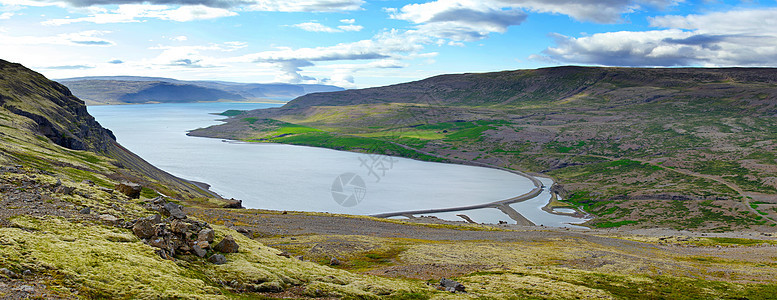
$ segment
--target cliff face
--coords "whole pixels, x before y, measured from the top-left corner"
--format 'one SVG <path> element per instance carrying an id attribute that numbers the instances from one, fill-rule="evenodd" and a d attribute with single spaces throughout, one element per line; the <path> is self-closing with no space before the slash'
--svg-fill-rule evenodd
<path id="1" fill-rule="evenodd" d="M 56 144 L 72 150 L 85 150 L 105 153 L 114 142 L 115 138 L 111 132 L 100 125 L 87 111 L 84 102 L 75 97 L 65 86 L 49 80 L 40 74 L 30 71 L 21 65 L 0 60 L 0 104 L 5 109 L 15 114 L 32 120 L 36 126 L 32 130 L 46 137 Z"/>
<path id="2" fill-rule="evenodd" d="M 156 168 L 117 143 L 111 131 L 102 127 L 87 111 L 84 102 L 76 97 L 64 86 L 18 64 L 0 60 L 0 130 L 0 144 L 4 145 L 0 151 L 0 162 L 7 164 L 21 164 L 56 173 L 70 170 L 68 176 L 74 177 L 85 172 L 98 173 L 115 181 L 126 180 L 137 182 L 169 195 L 182 198 L 218 197 L 192 184 Z"/>

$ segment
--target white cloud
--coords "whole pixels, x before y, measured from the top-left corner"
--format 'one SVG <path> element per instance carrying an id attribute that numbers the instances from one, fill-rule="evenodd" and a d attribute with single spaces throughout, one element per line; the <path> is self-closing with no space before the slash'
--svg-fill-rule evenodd
<path id="1" fill-rule="evenodd" d="M 750 10 L 740 10 L 724 12 L 716 12 L 703 15 L 694 15 L 680 16 L 674 15 L 648 18 L 652 27 L 673 28 L 688 30 L 694 30 L 700 33 L 733 34 L 741 34 L 764 33 L 774 34 L 777 33 L 777 7 L 772 9 Z"/>
<path id="2" fill-rule="evenodd" d="M 43 22 L 44 25 L 61 25 L 82 22 L 87 22 L 99 24 L 140 22 L 141 19 L 153 18 L 181 22 L 210 19 L 233 16 L 237 15 L 237 13 L 221 8 L 214 8 L 201 5 L 191 6 L 182 6 L 177 8 L 161 5 L 135 4 L 128 4 L 124 5 L 120 5 L 115 9 L 110 11 L 100 8 L 91 9 L 93 14 L 87 17 L 77 18 L 54 19 Z"/>
<path id="3" fill-rule="evenodd" d="M 170 38 L 171 40 L 176 41 L 187 41 L 188 39 L 188 37 L 186 36 L 178 36 Z"/>
<path id="4" fill-rule="evenodd" d="M 341 19 L 340 22 L 342 23 L 349 24 L 353 24 L 355 23 L 355 19 Z"/>
<path id="5" fill-rule="evenodd" d="M 12 36 L 0 34 L 0 39 L 4 46 L 17 45 L 56 45 L 79 46 L 112 46 L 116 44 L 112 41 L 98 37 L 111 32 L 107 31 L 88 30 L 79 32 L 59 34 L 52 36 Z"/>
<path id="6" fill-rule="evenodd" d="M 303 30 L 311 32 L 325 32 L 329 33 L 340 32 L 340 30 L 334 28 L 328 27 L 319 23 L 313 22 L 306 22 L 302 23 L 296 24 L 290 26 L 296 27 Z"/>
<path id="7" fill-rule="evenodd" d="M 364 27 L 360 25 L 342 25 L 338 26 L 338 28 L 343 31 L 354 32 L 361 31 Z"/>
<path id="8" fill-rule="evenodd" d="M 385 9 L 392 18 L 409 21 L 416 24 L 419 30 L 433 37 L 451 40 L 457 45 L 461 42 L 470 42 L 486 38 L 490 33 L 505 33 L 510 26 L 520 25 L 528 18 L 528 12 L 562 14 L 567 15 L 577 20 L 604 23 L 612 23 L 620 21 L 622 15 L 640 9 L 642 5 L 663 7 L 674 4 L 673 0 L 520 0 L 437 0 L 419 4 L 410 4 L 398 9 L 394 8 Z"/>
<path id="9" fill-rule="evenodd" d="M 257 1 L 249 1 L 248 9 L 258 11 L 269 11 L 292 12 L 329 12 L 348 11 L 359 10 L 364 2 L 363 0 L 259 0 Z"/>
<path id="10" fill-rule="evenodd" d="M 569 16 L 580 21 L 587 21 L 599 23 L 615 23 L 620 21 L 623 14 L 631 13 L 641 9 L 645 6 L 663 8 L 673 5 L 683 0 L 496 0 L 492 2 L 500 3 L 508 7 L 521 8 L 533 12 L 560 14 Z"/>
<path id="11" fill-rule="evenodd" d="M 50 6 L 54 5 L 62 7 L 70 6 L 73 7 L 85 7 L 107 5 L 139 5 L 143 4 L 150 5 L 197 6 L 203 6 L 211 8 L 228 9 L 234 10 L 239 9 L 262 11 L 303 12 L 331 12 L 359 10 L 364 2 L 363 0 L 0 0 L 0 4 L 7 5 L 34 6 Z"/>
<path id="12" fill-rule="evenodd" d="M 9 12 L 5 12 L 1 14 L 0 15 L 0 20 L 9 19 L 13 16 L 15 15 L 15 13 Z"/>
<path id="13" fill-rule="evenodd" d="M 557 62 L 623 66 L 683 66 L 688 65 L 711 66 L 777 66 L 777 9 L 766 9 L 762 10 L 743 10 L 711 13 L 704 15 L 670 16 L 651 18 L 650 25 L 667 29 L 638 32 L 629 31 L 601 33 L 578 38 L 555 35 L 557 47 L 550 47 L 543 51 L 544 56 L 534 56 L 535 59 L 553 60 Z"/>
<path id="14" fill-rule="evenodd" d="M 291 25 L 292 27 L 296 27 L 303 30 L 311 32 L 319 32 L 334 33 L 346 31 L 359 31 L 363 29 L 363 26 L 350 24 L 337 26 L 337 28 L 332 28 L 316 22 L 305 22 L 300 24 Z"/>
<path id="15" fill-rule="evenodd" d="M 317 80 L 318 79 L 301 75 L 302 68 L 315 66 L 317 62 L 352 61 L 363 61 L 367 60 L 384 61 L 380 63 L 385 65 L 387 61 L 397 61 L 407 58 L 423 49 L 423 44 L 429 43 L 428 38 L 413 31 L 400 32 L 394 30 L 376 35 L 371 39 L 348 43 L 341 43 L 333 46 L 295 49 L 287 48 L 281 48 L 277 50 L 260 52 L 229 59 L 231 63 L 244 62 L 249 62 L 276 65 L 281 71 L 277 76 L 275 80 L 294 83 Z M 355 68 L 341 68 L 339 72 L 355 72 Z"/>
<path id="16" fill-rule="evenodd" d="M 472 41 L 482 39 L 492 32 L 505 32 L 509 26 L 518 25 L 526 19 L 527 14 L 520 10 L 510 8 L 503 9 L 504 5 L 500 5 L 486 1 L 460 0 L 437 0 L 437 1 L 420 4 L 410 4 L 390 13 L 391 18 L 408 21 L 418 24 L 418 30 L 434 37 L 460 41 Z"/>

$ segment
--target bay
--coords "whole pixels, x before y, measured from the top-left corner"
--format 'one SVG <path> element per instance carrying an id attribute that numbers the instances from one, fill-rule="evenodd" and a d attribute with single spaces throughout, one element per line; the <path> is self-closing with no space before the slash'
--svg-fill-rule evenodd
<path id="1" fill-rule="evenodd" d="M 403 158 L 371 155 L 319 148 L 276 144 L 245 143 L 186 136 L 188 130 L 218 124 L 223 117 L 211 114 L 231 109 L 245 110 L 279 106 L 275 104 L 249 103 L 180 103 L 174 104 L 119 105 L 115 106 L 91 106 L 87 109 L 103 126 L 112 130 L 121 144 L 156 166 L 172 174 L 186 179 L 208 183 L 212 190 L 227 198 L 241 199 L 246 208 L 326 212 L 364 215 L 409 210 L 452 207 L 497 201 L 525 193 L 534 187 L 529 180 L 508 172 L 487 168 L 417 161 Z"/>

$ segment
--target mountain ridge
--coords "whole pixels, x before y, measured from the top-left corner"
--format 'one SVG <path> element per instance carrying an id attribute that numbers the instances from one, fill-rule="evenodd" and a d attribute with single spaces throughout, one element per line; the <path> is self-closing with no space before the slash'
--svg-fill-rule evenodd
<path id="1" fill-rule="evenodd" d="M 235 102 L 248 101 L 252 102 L 261 101 L 276 101 L 289 100 L 308 93 L 344 90 L 335 86 L 315 84 L 257 83 L 244 83 L 220 81 L 189 81 L 160 77 L 112 76 L 93 76 L 59 79 L 61 83 L 67 86 L 75 95 L 84 100 L 90 105 L 115 104 L 163 103 L 231 101 Z"/>

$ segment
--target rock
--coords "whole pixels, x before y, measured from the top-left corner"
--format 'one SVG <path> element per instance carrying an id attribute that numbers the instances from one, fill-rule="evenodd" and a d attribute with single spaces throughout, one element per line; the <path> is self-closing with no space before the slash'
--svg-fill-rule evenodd
<path id="1" fill-rule="evenodd" d="M 28 276 L 32 275 L 32 271 L 28 269 L 26 271 L 25 269 L 22 273 L 23 276 Z"/>
<path id="2" fill-rule="evenodd" d="M 217 265 L 221 265 L 227 263 L 227 261 L 224 255 L 218 254 L 214 254 L 208 258 L 208 261 L 212 263 Z"/>
<path id="3" fill-rule="evenodd" d="M 85 184 L 90 186 L 94 186 L 96 184 L 92 181 L 87 179 L 84 180 L 80 183 Z"/>
<path id="4" fill-rule="evenodd" d="M 81 214 L 89 214 L 91 213 L 91 209 L 90 207 L 86 207 L 82 209 L 78 212 Z"/>
<path id="5" fill-rule="evenodd" d="M 151 220 L 145 219 L 141 219 L 134 224 L 132 229 L 134 234 L 141 239 L 148 239 L 154 236 L 156 232 L 154 225 Z"/>
<path id="6" fill-rule="evenodd" d="M 201 258 L 206 256 L 207 252 L 197 244 L 193 244 L 191 248 L 192 252 L 199 257 L 201 257 Z"/>
<path id="7" fill-rule="evenodd" d="M 304 256 L 300 255 L 295 257 L 297 258 L 297 259 L 301 261 L 304 261 Z"/>
<path id="8" fill-rule="evenodd" d="M 99 215 L 98 218 L 103 221 L 113 224 L 117 223 L 119 219 L 114 216 L 109 214 L 101 214 L 103 215 Z"/>
<path id="9" fill-rule="evenodd" d="M 6 268 L 0 268 L 0 274 L 4 275 L 9 278 L 14 278 L 18 275 L 16 273 Z"/>
<path id="10" fill-rule="evenodd" d="M 131 198 L 136 199 L 140 197 L 140 192 L 141 194 L 142 187 L 138 184 L 127 182 L 122 182 L 118 184 L 117 184 L 114 189 L 122 193 Z"/>
<path id="11" fill-rule="evenodd" d="M 169 260 L 174 260 L 174 259 L 170 253 L 163 249 L 159 249 L 154 252 L 161 257 L 161 258 Z"/>
<path id="12" fill-rule="evenodd" d="M 451 292 L 455 292 L 459 291 L 460 292 L 464 292 L 465 290 L 465 286 L 460 283 L 456 281 L 444 278 L 443 277 L 440 281 L 440 286 L 444 288 L 446 289 L 444 290 Z"/>
<path id="13" fill-rule="evenodd" d="M 169 202 L 164 205 L 164 211 L 165 211 L 171 216 L 177 219 L 185 219 L 186 217 L 185 213 L 182 211 L 180 206 L 174 203 L 169 203 Z"/>
<path id="14" fill-rule="evenodd" d="M 202 249 L 206 249 L 210 248 L 210 243 L 206 241 L 198 241 L 197 245 L 199 245 Z"/>
<path id="15" fill-rule="evenodd" d="M 63 194 L 66 195 L 70 195 L 75 189 L 75 187 L 70 187 L 62 185 L 60 185 L 55 189 L 55 193 Z"/>
<path id="16" fill-rule="evenodd" d="M 227 200 L 225 199 L 226 204 L 221 207 L 226 208 L 231 208 L 242 209 L 242 200 L 230 199 Z"/>
<path id="17" fill-rule="evenodd" d="M 341 265 L 341 261 L 338 259 L 334 257 L 332 259 L 331 257 L 329 264 L 333 266 L 336 266 Z"/>
<path id="18" fill-rule="evenodd" d="M 227 235 L 216 245 L 214 246 L 214 250 L 224 253 L 234 253 L 238 252 L 239 246 L 234 240 L 234 239 L 231 235 Z"/>
<path id="19" fill-rule="evenodd" d="M 171 231 L 175 233 L 182 234 L 186 232 L 188 228 L 188 224 L 185 223 L 177 219 L 175 219 L 170 223 L 171 229 Z"/>
<path id="20" fill-rule="evenodd" d="M 163 238 L 159 237 L 156 237 L 149 240 L 148 241 L 148 245 L 150 245 L 150 246 L 162 249 L 167 249 L 169 245 L 169 241 L 168 241 Z"/>
<path id="21" fill-rule="evenodd" d="M 205 241 L 211 243 L 213 242 L 215 237 L 215 233 L 213 229 L 209 228 L 206 228 L 201 230 L 198 234 L 198 241 Z"/>
<path id="22" fill-rule="evenodd" d="M 114 190 L 109 188 L 103 187 L 98 187 L 98 190 L 108 193 L 113 193 Z"/>
<path id="23" fill-rule="evenodd" d="M 22 285 L 15 289 L 15 290 L 27 293 L 33 293 L 35 292 L 35 288 L 31 286 L 27 285 Z"/>
<path id="24" fill-rule="evenodd" d="M 292 256 L 287 252 L 283 251 L 283 252 L 277 254 L 278 256 L 287 257 L 285 258 L 289 258 Z"/>
<path id="25" fill-rule="evenodd" d="M 145 219 L 149 221 L 153 224 L 157 224 L 161 223 L 161 216 L 158 214 L 154 214 L 156 215 L 149 216 L 145 218 Z"/>

